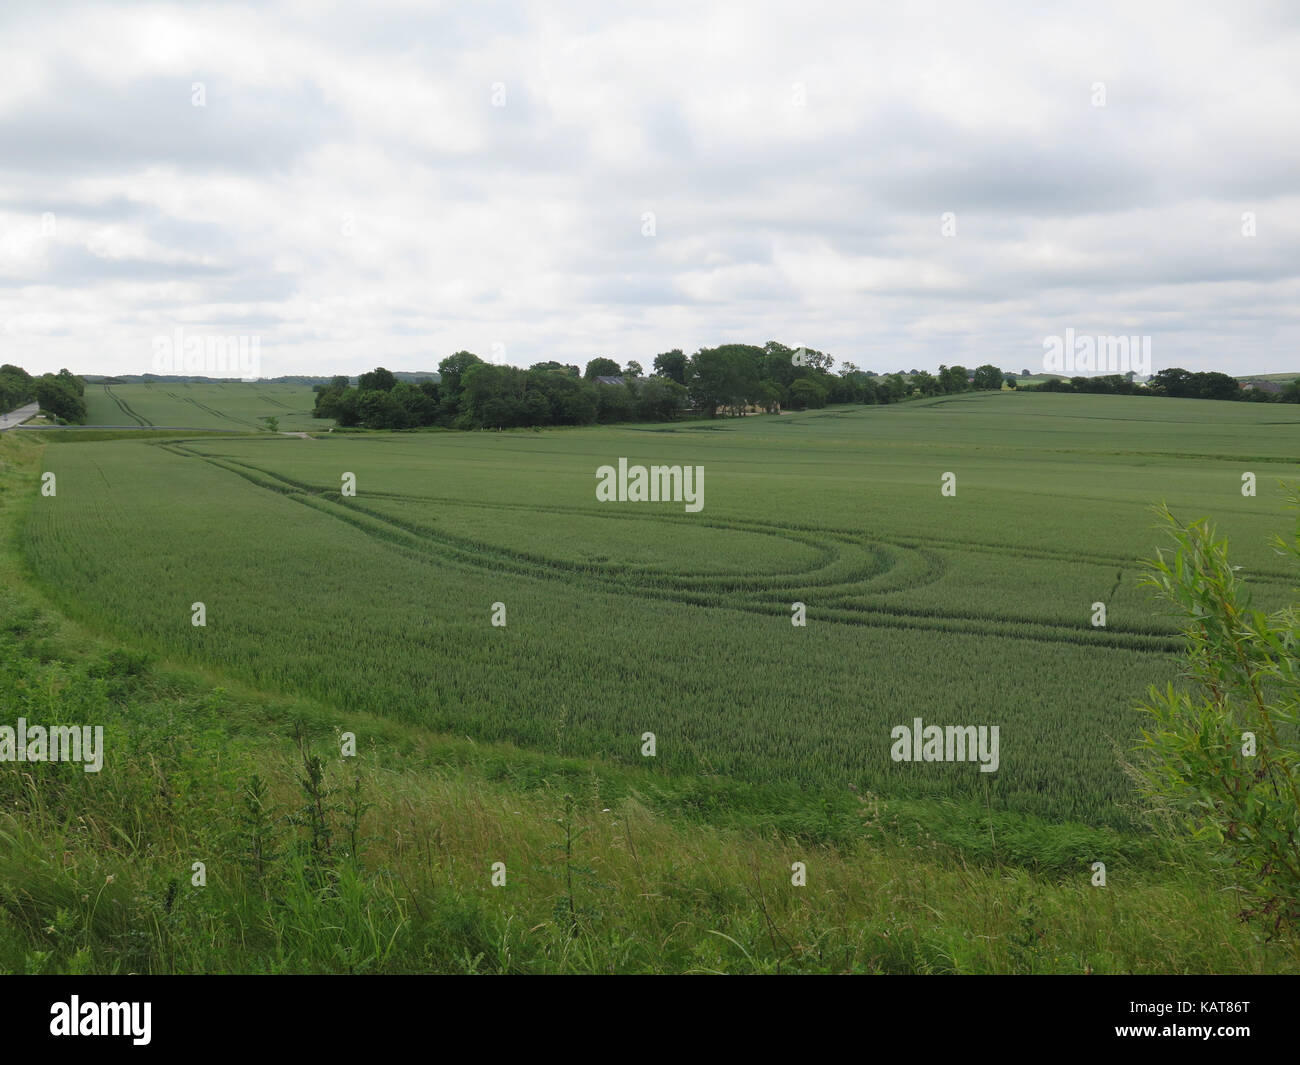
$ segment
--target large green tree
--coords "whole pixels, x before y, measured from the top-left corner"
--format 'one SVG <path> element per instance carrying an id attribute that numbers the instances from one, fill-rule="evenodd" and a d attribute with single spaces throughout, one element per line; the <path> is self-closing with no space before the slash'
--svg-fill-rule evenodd
<path id="1" fill-rule="evenodd" d="M 820 408 L 825 406 L 827 398 L 827 391 L 821 387 L 819 382 L 811 378 L 801 378 L 792 384 L 789 391 L 791 404 L 795 409 Z"/>
<path id="2" fill-rule="evenodd" d="M 939 369 L 938 381 L 941 393 L 950 394 L 964 392 L 970 388 L 967 369 L 960 365 L 949 367 L 941 365 Z"/>
<path id="3" fill-rule="evenodd" d="M 444 387 L 444 392 L 458 399 L 461 387 L 461 379 L 466 370 L 471 366 L 481 364 L 482 360 L 476 355 L 470 352 L 462 350 L 457 352 L 443 360 L 439 365 L 440 382 Z"/>
<path id="4" fill-rule="evenodd" d="M 1180 367 L 1164 368 L 1151 377 L 1147 387 L 1150 392 L 1171 397 L 1183 397 L 1190 394 L 1192 374 L 1188 371 Z"/>
<path id="5" fill-rule="evenodd" d="M 685 386 L 688 360 L 680 348 L 656 355 L 653 363 L 654 373 L 658 376 L 665 377 Z"/>
<path id="6" fill-rule="evenodd" d="M 674 419 L 684 408 L 687 401 L 687 389 L 675 381 L 663 377 L 651 376 L 635 383 L 637 417 L 646 420 L 664 421 Z"/>
<path id="7" fill-rule="evenodd" d="M 760 366 L 765 356 L 763 349 L 751 345 L 731 344 L 713 348 L 702 348 L 691 358 L 686 385 L 695 404 L 713 415 L 720 406 L 734 414 L 740 413 L 746 404 L 759 398 Z"/>
<path id="8" fill-rule="evenodd" d="M 933 396 L 938 394 L 940 390 L 939 380 L 927 371 L 918 371 L 912 377 L 912 386 L 923 396 Z"/>
<path id="9" fill-rule="evenodd" d="M 388 370 L 382 367 L 378 367 L 370 372 L 361 374 L 358 381 L 358 388 L 362 391 L 391 391 L 397 383 L 395 376 Z"/>
<path id="10" fill-rule="evenodd" d="M 622 371 L 615 360 L 605 357 L 595 357 L 587 363 L 584 374 L 585 380 L 591 380 L 599 376 L 620 376 Z"/>
<path id="11" fill-rule="evenodd" d="M 34 383 L 30 375 L 20 367 L 12 364 L 0 365 L 0 413 L 7 413 L 32 401 L 35 397 Z"/>
<path id="12" fill-rule="evenodd" d="M 503 428 L 522 423 L 526 372 L 510 366 L 479 363 L 468 368 L 461 379 L 462 387 L 461 406 L 464 414 L 476 425 L 486 428 Z"/>
<path id="13" fill-rule="evenodd" d="M 84 399 L 64 378 L 51 374 L 45 374 L 35 382 L 35 397 L 42 410 L 57 417 L 63 421 L 75 424 L 85 424 L 87 411 Z"/>

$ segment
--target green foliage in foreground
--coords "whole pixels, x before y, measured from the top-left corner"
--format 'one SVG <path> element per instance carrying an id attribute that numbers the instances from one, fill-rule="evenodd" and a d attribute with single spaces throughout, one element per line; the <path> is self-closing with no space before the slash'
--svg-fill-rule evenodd
<path id="1" fill-rule="evenodd" d="M 763 827 L 762 812 L 720 788 L 706 812 L 673 812 L 671 802 L 708 793 L 605 766 L 430 738 L 414 729 L 222 688 L 81 638 L 74 649 L 57 621 L 6 593 L 0 601 L 0 702 L 32 721 L 104 723 L 108 758 L 99 775 L 68 764 L 0 765 L 0 973 L 389 973 L 838 972 L 893 973 L 1283 972 L 1300 970 L 1300 959 L 1285 945 L 1263 943 L 1236 922 L 1211 865 L 1193 845 L 1138 847 L 1135 861 L 1114 860 L 1107 889 L 1092 888 L 1078 855 L 1112 857 L 1084 828 L 1057 837 L 1073 871 L 1052 874 L 967 860 L 888 804 L 863 795 L 821 813 L 832 843 Z M 367 736 L 355 758 L 339 758 L 342 724 Z M 790 884 L 795 861 L 808 867 L 807 887 Z M 505 885 L 491 886 L 495 862 L 505 863 Z M 1000 835 L 1006 823 L 984 823 L 981 832 Z M 1044 848 L 1053 830 L 1036 826 Z"/>
<path id="2" fill-rule="evenodd" d="M 1169 808 L 1187 814 L 1197 835 L 1210 841 L 1237 869 L 1242 892 L 1252 905 L 1246 912 L 1276 933 L 1292 932 L 1300 922 L 1300 723 L 1300 616 L 1293 605 L 1271 614 L 1250 608 L 1247 591 L 1229 559 L 1226 540 L 1217 540 L 1207 521 L 1180 522 L 1165 508 L 1161 511 L 1178 548 L 1169 557 L 1162 553 L 1150 563 L 1146 581 L 1184 617 L 1192 691 L 1152 688 L 1146 709 L 1152 720 L 1143 733 L 1143 776 L 1146 793 Z M 1278 539 L 1278 548 L 1300 558 L 1300 529 L 1291 542 Z"/>

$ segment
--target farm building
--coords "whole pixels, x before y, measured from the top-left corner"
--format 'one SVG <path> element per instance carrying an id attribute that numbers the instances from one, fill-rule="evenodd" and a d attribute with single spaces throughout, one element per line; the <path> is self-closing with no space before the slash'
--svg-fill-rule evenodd
<path id="1" fill-rule="evenodd" d="M 753 404 L 749 404 L 745 406 L 741 412 L 744 415 L 768 413 L 768 409 L 762 406 Z M 734 408 L 729 407 L 724 405 L 716 407 L 714 411 L 714 416 L 720 416 L 732 413 Z M 771 413 L 781 414 L 780 404 L 775 404 L 772 409 Z"/>

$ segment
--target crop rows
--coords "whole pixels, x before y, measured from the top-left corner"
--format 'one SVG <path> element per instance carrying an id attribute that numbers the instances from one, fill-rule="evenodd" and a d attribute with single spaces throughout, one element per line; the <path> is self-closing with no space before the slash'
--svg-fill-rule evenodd
<path id="1" fill-rule="evenodd" d="M 1177 674 L 1172 629 L 1135 587 L 1138 559 L 1157 545 L 1141 504 L 1145 484 L 1217 501 L 1248 556 L 1286 521 L 1276 499 L 1235 500 L 1216 469 L 1170 459 L 1046 461 L 1031 448 L 1037 422 L 1023 426 L 1020 446 L 972 456 L 961 439 L 940 445 L 920 413 L 905 418 L 752 420 L 696 433 L 604 429 L 580 432 L 200 441 L 49 446 L 46 463 L 59 477 L 59 496 L 34 508 L 27 542 L 32 567 L 70 611 L 163 655 L 191 659 L 251 681 L 463 735 L 640 764 L 652 771 L 722 773 L 755 780 L 977 801 L 1053 819 L 1122 825 L 1131 796 L 1114 754 L 1134 739 L 1141 693 Z M 594 467 L 628 453 L 646 461 L 696 461 L 706 467 L 706 508 L 696 515 L 670 505 L 603 505 L 594 500 Z M 973 765 L 895 763 L 888 757 L 890 728 L 919 716 L 927 723 L 999 724 L 1003 739 L 999 772 L 982 776 Z M 1260 595 L 1285 595 L 1266 549 L 1253 554 Z M 937 472 L 955 467 L 962 483 L 955 501 L 939 497 Z M 1112 604 L 1113 623 L 1094 629 L 1087 613 L 1095 598 Z M 645 731 L 659 740 L 653 763 L 638 752 Z M 342 472 L 357 474 L 357 497 L 339 494 Z M 790 624 L 794 600 L 807 603 L 807 628 Z M 205 603 L 207 627 L 190 625 L 190 605 Z M 506 604 L 506 627 L 489 623 L 494 602 Z M 1040 423 L 1059 439 L 1060 420 Z"/>
<path id="2" fill-rule="evenodd" d="M 87 396 L 90 422 L 94 424 L 125 424 L 131 424 L 252 431 L 262 430 L 265 417 L 276 416 L 282 429 L 325 429 L 333 423 L 311 417 L 313 394 L 306 386 L 278 384 L 233 382 L 227 384 L 176 382 L 145 382 L 137 384 L 111 384 L 93 389 Z"/>
<path id="3" fill-rule="evenodd" d="M 120 412 L 136 424 L 143 426 L 152 424 L 135 412 L 120 395 L 113 392 L 110 386 L 104 384 L 103 388 L 104 392 Z"/>

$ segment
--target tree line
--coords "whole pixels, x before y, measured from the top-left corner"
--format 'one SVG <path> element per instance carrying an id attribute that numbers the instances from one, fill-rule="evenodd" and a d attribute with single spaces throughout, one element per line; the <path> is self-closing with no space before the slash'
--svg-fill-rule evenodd
<path id="1" fill-rule="evenodd" d="M 1024 386 L 1027 391 L 1105 394 L 1135 394 L 1182 398 L 1211 399 L 1256 402 L 1300 403 L 1300 378 L 1276 391 L 1243 387 L 1237 379 L 1225 373 L 1214 371 L 1191 372 L 1177 366 L 1159 371 L 1144 384 L 1136 384 L 1132 374 L 1052 379 L 1036 385 Z"/>
<path id="2" fill-rule="evenodd" d="M 15 364 L 0 365 L 0 413 L 6 413 L 34 401 L 38 402 L 41 410 L 66 423 L 81 424 L 86 423 L 87 413 L 84 397 L 85 382 L 66 369 L 62 369 L 56 374 L 47 373 L 39 377 L 34 377 Z"/>
<path id="3" fill-rule="evenodd" d="M 502 428 L 670 420 L 691 413 L 712 417 L 763 411 L 818 409 L 829 404 L 884 404 L 971 391 L 999 391 L 1004 385 L 1028 391 L 1103 394 L 1132 394 L 1264 402 L 1300 402 L 1300 379 L 1278 392 L 1243 388 L 1235 378 L 1217 371 L 1191 372 L 1177 367 L 1161 370 L 1143 385 L 1136 382 L 1134 374 L 1050 379 L 1038 384 L 1019 384 L 1019 378 L 989 363 L 970 371 L 960 365 L 940 367 L 937 375 L 920 369 L 881 375 L 846 362 L 833 374 L 835 360 L 823 352 L 771 342 L 764 345 L 731 344 L 702 349 L 687 357 L 680 348 L 655 356 L 649 376 L 636 360 L 623 367 L 608 357 L 593 358 L 584 369 L 549 360 L 524 368 L 487 363 L 471 352 L 459 351 L 439 364 L 440 381 L 404 382 L 382 367 L 361 375 L 355 388 L 345 375 L 316 386 L 315 416 L 335 419 L 339 426 L 390 429 L 436 426 L 459 429 Z"/>
<path id="4" fill-rule="evenodd" d="M 918 397 L 1002 387 L 1004 372 L 990 364 L 969 372 L 962 366 L 942 367 L 937 375 L 915 370 L 882 376 L 846 362 L 833 374 L 834 359 L 823 352 L 769 341 L 766 345 L 731 344 L 701 349 L 689 357 L 679 348 L 655 356 L 650 374 L 635 360 L 622 367 L 610 357 L 593 358 L 584 369 L 552 361 L 538 363 L 526 369 L 487 363 L 471 352 L 459 351 L 439 364 L 440 381 L 404 382 L 382 367 L 361 375 L 355 388 L 345 375 L 315 386 L 315 416 L 335 419 L 339 426 L 390 429 L 436 426 L 459 429 L 500 428 L 671 420 L 690 412 L 714 417 L 760 411 L 817 409 L 833 403 L 887 404 Z"/>

